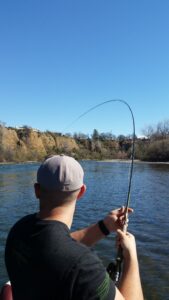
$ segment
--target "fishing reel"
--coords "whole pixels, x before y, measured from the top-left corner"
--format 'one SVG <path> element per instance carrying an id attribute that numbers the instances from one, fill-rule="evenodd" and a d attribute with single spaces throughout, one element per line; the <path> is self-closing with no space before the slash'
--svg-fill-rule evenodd
<path id="1" fill-rule="evenodd" d="M 122 270 L 123 254 L 123 250 L 121 246 L 122 245 L 119 245 L 115 262 L 112 262 L 108 265 L 107 270 L 108 273 L 110 277 L 115 283 L 116 285 L 119 282 Z M 128 209 L 126 206 L 125 213 L 125 217 L 123 227 L 123 232 L 127 233 L 128 221 Z"/>
<path id="2" fill-rule="evenodd" d="M 121 275 L 122 269 L 123 255 L 122 251 L 122 247 L 120 246 L 119 246 L 116 259 L 115 262 L 113 262 L 109 263 L 108 268 L 107 266 L 107 271 L 110 277 L 115 283 L 116 284 L 118 283 Z"/>

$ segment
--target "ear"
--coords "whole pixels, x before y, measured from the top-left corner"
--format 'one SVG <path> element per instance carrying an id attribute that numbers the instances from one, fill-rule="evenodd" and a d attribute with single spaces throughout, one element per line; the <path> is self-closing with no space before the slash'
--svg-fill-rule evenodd
<path id="1" fill-rule="evenodd" d="M 34 185 L 34 189 L 36 197 L 37 198 L 39 199 L 40 197 L 40 187 L 39 183 L 35 183 Z"/>
<path id="2" fill-rule="evenodd" d="M 83 196 L 86 191 L 86 186 L 84 183 L 81 188 L 77 197 L 77 199 L 79 199 Z"/>

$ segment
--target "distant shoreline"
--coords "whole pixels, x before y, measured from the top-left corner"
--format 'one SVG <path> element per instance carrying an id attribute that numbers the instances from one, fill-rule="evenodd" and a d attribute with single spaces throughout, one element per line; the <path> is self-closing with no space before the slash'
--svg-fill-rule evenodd
<path id="1" fill-rule="evenodd" d="M 25 161 L 23 162 L 0 162 L 0 165 L 9 165 L 22 164 L 36 164 L 41 162 L 35 161 Z"/>
<path id="2" fill-rule="evenodd" d="M 132 160 L 121 159 L 108 159 L 104 160 L 97 160 L 100 162 L 115 162 L 130 163 L 131 161 Z M 134 160 L 134 163 L 137 163 L 144 164 L 142 163 L 147 164 L 164 164 L 169 165 L 169 162 L 154 162 L 148 161 Z"/>
<path id="3" fill-rule="evenodd" d="M 105 159 L 101 160 L 89 159 L 79 159 L 83 161 L 88 161 L 92 160 L 91 161 L 103 162 L 118 163 L 116 162 L 123 163 L 130 163 L 131 161 L 132 160 L 122 159 Z M 7 165 L 24 164 L 33 164 L 42 163 L 39 161 L 27 161 L 23 162 L 0 162 L 0 165 Z M 134 160 L 134 163 L 144 164 L 148 164 L 169 165 L 169 162 L 157 162 L 145 161 L 137 160 L 138 159 Z"/>

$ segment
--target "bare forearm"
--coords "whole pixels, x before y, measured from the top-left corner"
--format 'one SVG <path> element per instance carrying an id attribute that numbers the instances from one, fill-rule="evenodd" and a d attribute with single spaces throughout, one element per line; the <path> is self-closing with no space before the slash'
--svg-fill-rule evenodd
<path id="1" fill-rule="evenodd" d="M 98 224 L 95 224 L 88 227 L 71 233 L 72 238 L 73 238 L 78 241 L 88 246 L 92 246 L 101 239 L 105 237 L 105 236 L 101 231 L 99 228 Z"/>
<path id="2" fill-rule="evenodd" d="M 126 300 L 142 300 L 144 299 L 143 296 L 140 277 L 139 271 L 139 267 L 138 263 L 137 256 L 136 257 L 127 259 L 124 262 L 123 274 L 118 287 L 120 291 Z"/>

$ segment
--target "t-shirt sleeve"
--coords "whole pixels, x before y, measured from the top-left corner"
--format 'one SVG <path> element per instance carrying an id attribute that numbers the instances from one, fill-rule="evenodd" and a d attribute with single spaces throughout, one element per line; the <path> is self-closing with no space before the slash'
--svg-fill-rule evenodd
<path id="1" fill-rule="evenodd" d="M 72 299 L 91 300 L 113 300 L 115 297 L 115 286 L 108 274 L 105 268 L 99 258 L 92 253 L 88 253 L 83 255 L 78 262 L 73 268 L 70 276 L 72 295 Z"/>

